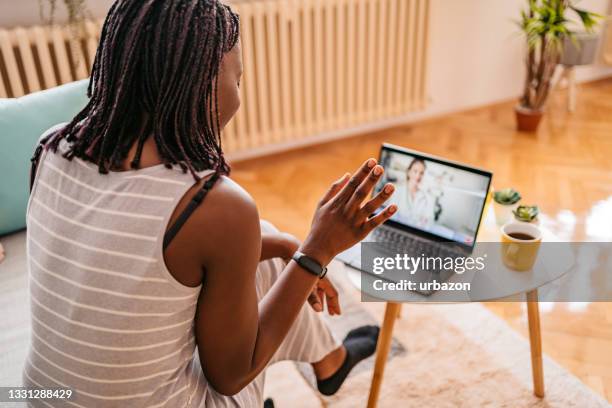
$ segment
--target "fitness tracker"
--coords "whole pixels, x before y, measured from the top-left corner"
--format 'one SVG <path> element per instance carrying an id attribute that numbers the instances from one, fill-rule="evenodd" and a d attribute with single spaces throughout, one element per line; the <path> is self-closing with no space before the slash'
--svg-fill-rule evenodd
<path id="1" fill-rule="evenodd" d="M 317 261 L 310 257 L 298 251 L 297 250 L 291 258 L 300 266 L 308 272 L 322 279 L 326 275 L 327 271 L 327 267 L 320 265 Z"/>

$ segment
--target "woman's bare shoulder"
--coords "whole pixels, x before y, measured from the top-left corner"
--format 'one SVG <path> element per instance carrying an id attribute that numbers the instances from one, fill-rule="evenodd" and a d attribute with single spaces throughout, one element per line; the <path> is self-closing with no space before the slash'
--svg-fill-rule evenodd
<path id="1" fill-rule="evenodd" d="M 229 177 L 222 176 L 217 182 L 206 198 L 207 203 L 199 213 L 202 222 L 208 222 L 221 221 L 224 223 L 238 224 L 247 223 L 254 220 L 258 222 L 258 213 L 256 203 L 250 194 L 241 186 Z"/>
<path id="2" fill-rule="evenodd" d="M 258 209 L 253 198 L 244 188 L 230 178 L 222 176 L 215 184 L 193 216 L 191 230 L 196 234 L 200 231 L 207 231 L 206 235 L 210 238 L 207 242 L 203 242 L 204 246 L 203 251 L 207 248 L 223 246 L 229 246 L 242 237 L 250 237 L 259 236 L 260 232 Z"/>
<path id="3" fill-rule="evenodd" d="M 259 254 L 261 242 L 259 217 L 255 201 L 239 184 L 227 177 L 221 177 L 216 183 L 199 206 L 190 217 L 172 243 L 166 251 L 166 262 L 173 275 L 181 282 L 190 286 L 196 286 L 201 280 L 201 274 L 202 268 L 209 269 L 214 265 L 227 263 L 228 258 L 235 257 L 236 253 L 252 253 Z M 177 207 L 173 216 L 174 219 L 183 211 L 187 204 L 200 188 L 203 180 L 186 194 Z"/>
<path id="4" fill-rule="evenodd" d="M 261 235 L 258 210 L 254 200 L 249 193 L 236 182 L 227 177 L 222 177 L 210 192 L 197 212 L 192 229 L 195 235 L 207 230 L 206 239 L 199 239 L 198 251 L 202 256 L 202 265 L 209 269 L 215 265 L 227 265 L 230 258 L 235 258 L 237 254 L 255 253 L 258 257 L 261 250 Z"/>
<path id="5" fill-rule="evenodd" d="M 233 204 L 251 206 L 255 206 L 254 198 L 239 184 L 227 176 L 221 176 L 210 193 L 211 195 L 215 195 L 217 200 L 229 204 Z"/>

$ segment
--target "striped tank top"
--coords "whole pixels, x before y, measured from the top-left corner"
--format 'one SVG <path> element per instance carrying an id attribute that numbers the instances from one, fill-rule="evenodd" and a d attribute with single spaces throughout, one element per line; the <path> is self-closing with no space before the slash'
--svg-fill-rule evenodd
<path id="1" fill-rule="evenodd" d="M 32 329 L 29 353 L 23 373 L 24 386 L 35 388 L 71 388 L 76 395 L 67 404 L 40 402 L 41 406 L 108 407 L 171 407 L 202 406 L 212 390 L 207 387 L 197 358 L 194 327 L 196 304 L 201 287 L 186 287 L 173 278 L 163 260 L 163 237 L 174 208 L 194 182 L 192 175 L 160 165 L 135 171 L 117 172 L 101 175 L 95 165 L 75 158 L 71 162 L 60 156 L 67 146 L 63 141 L 57 153 L 47 152 L 41 157 L 27 211 L 27 242 Z M 205 177 L 210 171 L 199 174 Z"/>

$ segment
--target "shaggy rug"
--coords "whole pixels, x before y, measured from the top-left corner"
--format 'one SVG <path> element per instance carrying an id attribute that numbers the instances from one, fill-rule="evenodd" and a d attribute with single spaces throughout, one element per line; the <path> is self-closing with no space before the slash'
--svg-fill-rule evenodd
<path id="1" fill-rule="evenodd" d="M 608 403 L 571 374 L 548 357 L 544 357 L 546 397 L 541 399 L 533 396 L 529 342 L 481 304 L 467 304 L 423 305 L 403 304 L 402 316 L 396 323 L 394 333 L 394 351 L 386 366 L 378 407 L 581 407 L 610 407 Z M 290 393 L 272 383 L 277 380 L 289 385 L 290 367 L 272 368 L 267 379 L 267 395 L 274 397 L 277 408 L 325 406 L 330 407 L 365 407 L 371 379 L 372 357 L 354 371 L 337 394 L 329 398 L 322 397 L 313 389 L 309 389 L 310 397 L 300 394 L 294 380 Z M 339 337 L 349 328 L 377 317 L 375 321 L 382 321 L 383 303 L 359 303 L 359 293 L 341 276 L 336 282 L 342 297 L 343 316 L 334 319 L 330 326 Z M 314 388 L 309 368 L 300 367 L 299 373 Z"/>

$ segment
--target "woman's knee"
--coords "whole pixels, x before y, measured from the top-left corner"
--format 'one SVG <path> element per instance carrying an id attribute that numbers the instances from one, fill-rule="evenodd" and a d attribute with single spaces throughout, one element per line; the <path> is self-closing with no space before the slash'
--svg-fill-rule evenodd
<path id="1" fill-rule="evenodd" d="M 264 233 L 276 233 L 280 231 L 270 222 L 266 220 L 260 219 L 260 224 L 261 232 Z"/>

